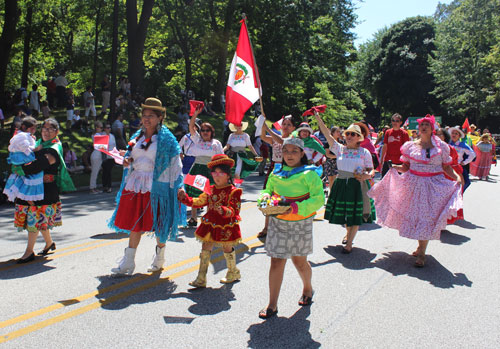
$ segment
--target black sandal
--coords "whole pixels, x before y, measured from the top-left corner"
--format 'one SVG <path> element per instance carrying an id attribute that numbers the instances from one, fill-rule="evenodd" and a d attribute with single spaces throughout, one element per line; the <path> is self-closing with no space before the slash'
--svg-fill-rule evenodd
<path id="1" fill-rule="evenodd" d="M 312 298 L 313 300 L 314 291 L 311 296 L 301 295 L 303 296 L 299 299 L 298 304 L 300 306 L 309 306 L 313 303 Z"/>
<path id="2" fill-rule="evenodd" d="M 267 235 L 267 228 L 265 228 L 260 232 L 258 233 L 257 238 L 262 239 L 260 238 L 265 238 Z"/>
<path id="3" fill-rule="evenodd" d="M 259 313 L 259 318 L 263 319 L 267 319 L 276 316 L 278 312 L 278 309 L 273 310 L 270 308 L 264 308 L 266 309 L 262 309 Z"/>

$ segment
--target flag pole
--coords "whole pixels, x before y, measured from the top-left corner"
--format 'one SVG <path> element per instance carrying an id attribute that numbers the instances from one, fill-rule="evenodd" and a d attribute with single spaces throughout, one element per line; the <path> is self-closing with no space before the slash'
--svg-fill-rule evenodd
<path id="1" fill-rule="evenodd" d="M 258 88 L 259 98 L 261 110 L 261 114 L 266 118 L 266 116 L 264 112 L 263 105 L 262 97 L 261 84 L 260 78 L 259 71 L 257 67 L 256 61 L 254 53 L 253 46 L 250 36 L 248 32 L 248 27 L 246 24 L 247 18 L 245 13 L 242 13 L 242 19 L 245 23 L 247 34 L 247 36 L 249 40 L 252 56 L 254 65 L 254 67 L 252 67 L 256 73 L 258 84 Z"/>

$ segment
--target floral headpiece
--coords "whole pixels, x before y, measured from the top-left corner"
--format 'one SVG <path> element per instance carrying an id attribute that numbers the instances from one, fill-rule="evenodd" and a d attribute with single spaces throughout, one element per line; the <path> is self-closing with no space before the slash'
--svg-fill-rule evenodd
<path id="1" fill-rule="evenodd" d="M 427 114 L 424 118 L 417 119 L 417 121 L 419 125 L 423 122 L 429 122 L 433 131 L 435 130 L 435 123 L 436 123 L 434 115 Z"/>

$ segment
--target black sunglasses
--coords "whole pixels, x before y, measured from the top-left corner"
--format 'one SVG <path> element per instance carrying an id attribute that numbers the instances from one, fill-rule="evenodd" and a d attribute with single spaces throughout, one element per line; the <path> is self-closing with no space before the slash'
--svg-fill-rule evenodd
<path id="1" fill-rule="evenodd" d="M 356 136 L 359 136 L 357 133 L 353 132 L 345 132 L 345 135 L 348 136 L 354 136 L 352 137 Z"/>

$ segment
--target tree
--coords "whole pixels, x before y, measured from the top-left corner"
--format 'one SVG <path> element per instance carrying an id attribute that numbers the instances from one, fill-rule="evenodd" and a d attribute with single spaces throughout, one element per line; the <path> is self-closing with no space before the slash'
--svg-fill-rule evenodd
<path id="1" fill-rule="evenodd" d="M 142 6 L 139 22 L 137 20 L 137 0 L 126 0 L 126 6 L 127 31 L 128 43 L 128 75 L 131 85 L 132 93 L 137 92 L 141 93 L 143 91 L 144 61 L 143 57 L 144 53 L 144 45 L 155 0 L 144 0 Z"/>
<path id="2" fill-rule="evenodd" d="M 433 92 L 442 102 L 450 117 L 457 119 L 457 123 L 467 117 L 476 123 L 481 119 L 492 115 L 496 116 L 500 115 L 500 107 L 495 101 L 495 76 L 498 71 L 494 64 L 490 64 L 488 59 L 493 53 L 498 42 L 498 36 L 494 35 L 498 31 L 500 7 L 498 0 L 456 0 L 451 5 L 445 16 L 439 16 L 441 22 L 437 25 L 436 46 L 435 56 L 431 61 L 431 70 L 437 85 Z"/>
<path id="3" fill-rule="evenodd" d="M 435 48 L 434 43 L 435 30 L 433 20 L 425 17 L 412 17 L 404 20 L 390 27 L 381 38 L 378 53 L 369 64 L 368 73 L 368 78 L 373 84 L 373 92 L 379 106 L 388 113 L 398 112 L 406 116 L 417 116 L 429 113 L 433 114 L 441 112 L 439 102 L 431 93 L 435 86 L 429 68 L 429 57 Z"/>
<path id="4" fill-rule="evenodd" d="M 20 11 L 17 5 L 17 0 L 5 0 L 4 21 L 2 32 L 2 34 L 0 37 L 0 91 L 4 91 L 6 78 L 7 69 L 10 59 L 11 48 L 14 43 L 16 36 L 16 26 L 20 15 Z"/>

